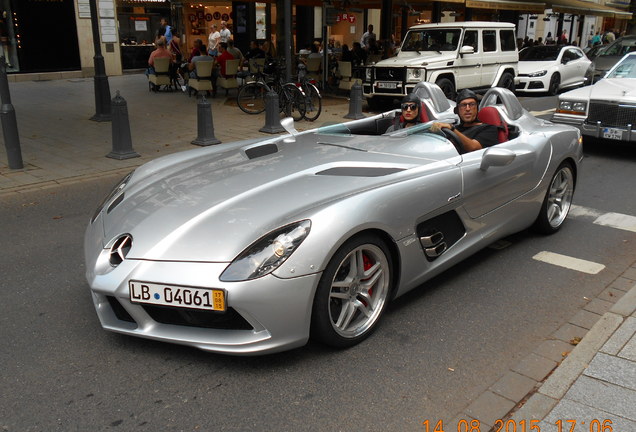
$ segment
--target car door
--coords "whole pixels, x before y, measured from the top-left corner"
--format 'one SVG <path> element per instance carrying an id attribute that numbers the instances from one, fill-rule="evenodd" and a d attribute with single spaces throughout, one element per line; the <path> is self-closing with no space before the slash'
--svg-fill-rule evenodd
<path id="1" fill-rule="evenodd" d="M 497 45 L 497 31 L 493 29 L 486 29 L 481 30 L 482 38 L 482 51 L 481 86 L 483 87 L 492 85 L 499 67 L 499 63 L 501 62 L 500 55 Z"/>
<path id="2" fill-rule="evenodd" d="M 545 138 L 541 133 L 534 136 L 527 134 L 522 134 L 517 138 L 492 147 L 464 154 L 460 167 L 462 171 L 464 190 L 463 188 L 464 207 L 471 218 L 478 218 L 516 199 L 536 187 L 542 179 L 551 156 L 550 145 L 541 145 Z M 514 155 L 512 162 L 504 166 L 490 166 L 482 170 L 482 161 L 486 153 L 495 149 L 501 149 Z"/>
<path id="3" fill-rule="evenodd" d="M 475 52 L 471 54 L 461 54 L 455 63 L 458 88 L 472 88 L 479 87 L 481 82 L 482 54 L 479 37 L 479 31 L 475 29 L 471 29 L 465 31 L 462 43 L 459 46 L 459 51 L 464 46 L 472 46 Z"/>
<path id="4" fill-rule="evenodd" d="M 569 85 L 576 81 L 580 72 L 581 75 L 585 73 L 585 71 L 580 71 L 581 67 L 581 62 L 577 61 L 579 58 L 576 53 L 574 49 L 570 48 L 565 48 L 560 52 L 561 58 L 560 64 L 561 76 L 561 85 L 564 86 Z"/>

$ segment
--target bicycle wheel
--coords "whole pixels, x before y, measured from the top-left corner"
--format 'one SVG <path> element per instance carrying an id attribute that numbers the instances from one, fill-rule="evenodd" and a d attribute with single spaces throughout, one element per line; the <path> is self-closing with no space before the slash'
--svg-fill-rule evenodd
<path id="1" fill-rule="evenodd" d="M 239 91 L 237 97 L 237 104 L 242 111 L 248 114 L 259 114 L 265 110 L 265 96 L 267 93 L 266 85 L 256 82 L 245 84 Z"/>
<path id="2" fill-rule="evenodd" d="M 283 102 L 284 112 L 286 117 L 292 117 L 295 121 L 299 121 L 303 119 L 305 114 L 306 108 L 305 98 L 302 92 L 294 84 L 288 83 L 282 87 L 282 91 L 279 96 Z"/>
<path id="3" fill-rule="evenodd" d="M 322 101 L 321 96 L 317 88 L 312 84 L 308 84 L 305 90 L 306 110 L 304 118 L 309 121 L 313 121 L 317 119 L 321 113 L 322 107 Z"/>

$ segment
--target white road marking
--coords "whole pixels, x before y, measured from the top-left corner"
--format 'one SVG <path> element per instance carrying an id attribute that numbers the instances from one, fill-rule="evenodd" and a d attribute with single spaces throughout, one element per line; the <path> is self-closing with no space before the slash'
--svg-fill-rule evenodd
<path id="1" fill-rule="evenodd" d="M 534 116 L 536 116 L 548 114 L 555 112 L 556 108 L 551 108 L 553 109 L 542 110 L 544 111 L 530 111 L 530 114 Z"/>
<path id="2" fill-rule="evenodd" d="M 550 264 L 589 274 L 597 274 L 605 268 L 604 265 L 592 262 L 555 253 L 543 251 L 535 255 L 532 259 Z"/>
<path id="3" fill-rule="evenodd" d="M 575 218 L 592 219 L 594 224 L 605 226 L 632 232 L 636 232 L 636 217 L 633 216 L 610 212 L 605 213 L 594 209 L 572 205 L 570 210 L 569 215 Z"/>

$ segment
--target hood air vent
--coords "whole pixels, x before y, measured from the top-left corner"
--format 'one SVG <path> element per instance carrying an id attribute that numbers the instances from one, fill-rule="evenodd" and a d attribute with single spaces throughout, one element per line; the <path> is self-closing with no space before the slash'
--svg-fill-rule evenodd
<path id="1" fill-rule="evenodd" d="M 336 167 L 338 168 L 333 168 L 316 173 L 316 175 L 342 176 L 361 177 L 378 177 L 392 174 L 405 170 L 401 168 L 389 168 L 367 167 Z"/>

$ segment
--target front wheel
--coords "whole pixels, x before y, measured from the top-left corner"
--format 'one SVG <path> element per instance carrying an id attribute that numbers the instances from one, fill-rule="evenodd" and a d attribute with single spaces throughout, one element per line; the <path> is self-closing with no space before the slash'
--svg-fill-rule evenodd
<path id="1" fill-rule="evenodd" d="M 446 78 L 441 78 L 436 81 L 436 85 L 442 90 L 446 98 L 450 100 L 454 100 L 455 96 L 455 86 L 452 81 Z"/>
<path id="2" fill-rule="evenodd" d="M 339 348 L 352 346 L 366 339 L 375 328 L 387 304 L 392 284 L 392 265 L 388 248 L 382 240 L 373 235 L 364 235 L 349 240 L 336 252 L 327 266 L 320 280 L 313 303 L 311 330 L 312 336 L 328 345 Z"/>
<path id="3" fill-rule="evenodd" d="M 559 89 L 560 83 L 560 77 L 558 73 L 554 73 L 551 77 L 548 90 L 548 94 L 552 96 L 557 95 Z"/>
<path id="4" fill-rule="evenodd" d="M 295 121 L 299 121 L 303 119 L 305 115 L 306 109 L 305 97 L 301 90 L 297 88 L 294 84 L 288 83 L 283 85 L 281 93 L 279 94 L 281 107 L 286 117 L 292 117 Z"/>
<path id="5" fill-rule="evenodd" d="M 507 72 L 503 73 L 499 81 L 497 86 L 503 88 L 505 88 L 509 90 L 514 93 L 515 89 L 514 79 L 513 75 Z"/>
<path id="6" fill-rule="evenodd" d="M 265 110 L 265 97 L 267 93 L 267 87 L 261 83 L 253 82 L 254 83 L 249 83 L 241 87 L 237 95 L 237 104 L 242 111 L 248 114 L 259 114 Z"/>
<path id="7" fill-rule="evenodd" d="M 305 90 L 306 92 L 306 106 L 305 119 L 309 121 L 314 121 L 320 116 L 322 108 L 322 101 L 321 96 L 318 90 L 315 86 L 310 84 Z"/>
<path id="8" fill-rule="evenodd" d="M 552 234 L 559 230 L 566 218 L 571 206 L 575 185 L 574 174 L 572 166 L 568 163 L 563 163 L 557 170 L 551 181 L 545 197 L 539 214 L 533 226 L 534 230 L 543 234 Z"/>

